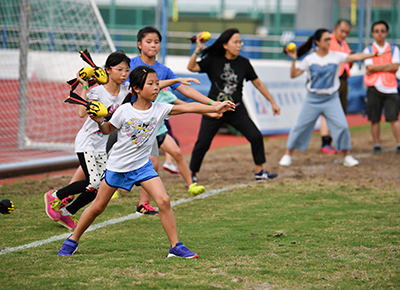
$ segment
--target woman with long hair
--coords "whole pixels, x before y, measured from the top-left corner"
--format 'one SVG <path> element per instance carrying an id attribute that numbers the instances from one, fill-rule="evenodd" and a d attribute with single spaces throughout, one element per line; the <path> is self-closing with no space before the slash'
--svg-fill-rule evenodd
<path id="1" fill-rule="evenodd" d="M 341 63 L 346 63 L 359 61 L 379 55 L 380 54 L 366 53 L 348 54 L 341 52 L 334 52 L 329 50 L 331 40 L 329 31 L 326 29 L 318 29 L 304 44 L 300 46 L 297 52 L 286 50 L 289 56 L 293 59 L 290 74 L 291 78 L 297 77 L 307 70 L 307 82 L 306 87 L 308 91 L 296 123 L 291 129 L 287 142 L 285 155 L 281 159 L 279 163 L 282 166 L 290 166 L 292 162 L 292 155 L 295 148 L 306 151 L 311 137 L 316 120 L 322 114 L 325 118 L 337 150 L 341 150 L 344 155 L 343 166 L 352 167 L 358 165 L 359 161 L 355 159 L 350 155 L 351 143 L 351 139 L 346 117 L 342 108 L 338 92 L 340 84 L 338 73 Z M 302 56 L 310 52 L 302 61 L 297 68 L 295 65 L 297 58 Z M 310 51 L 313 45 L 315 43 L 315 51 Z"/>
<path id="2" fill-rule="evenodd" d="M 251 144 L 253 158 L 255 165 L 255 180 L 266 180 L 275 178 L 278 174 L 268 172 L 263 168 L 266 161 L 264 147 L 263 137 L 261 133 L 250 118 L 243 103 L 242 96 L 243 81 L 250 81 L 272 105 L 272 110 L 274 115 L 280 114 L 280 109 L 273 99 L 268 90 L 258 77 L 248 59 L 239 55 L 243 45 L 239 30 L 234 27 L 223 32 L 215 42 L 209 47 L 203 49 L 202 33 L 199 33 L 196 38 L 196 42 L 197 46 L 189 61 L 188 69 L 193 72 L 206 72 L 212 84 L 208 97 L 214 101 L 222 101 L 229 100 L 236 104 L 236 111 L 227 112 L 219 119 L 211 118 L 203 115 L 197 141 L 193 150 L 190 165 L 193 181 L 197 180 L 196 174 L 199 170 L 204 157 L 210 146 L 211 142 L 221 126 L 225 123 L 230 125 L 244 135 Z M 197 62 L 197 58 L 201 53 L 201 59 Z"/>

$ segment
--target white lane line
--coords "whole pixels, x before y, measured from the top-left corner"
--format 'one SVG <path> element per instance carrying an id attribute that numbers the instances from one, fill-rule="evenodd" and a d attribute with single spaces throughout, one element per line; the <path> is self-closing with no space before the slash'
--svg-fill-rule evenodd
<path id="1" fill-rule="evenodd" d="M 64 240 L 72 234 L 70 233 L 66 233 L 60 235 L 54 236 L 47 239 L 37 241 L 27 244 L 12 248 L 5 248 L 0 251 L 0 256 L 11 252 L 33 248 L 38 247 L 55 241 Z M 243 187 L 248 185 L 242 184 L 234 185 L 226 187 L 220 189 L 216 189 L 205 192 L 202 194 L 194 197 L 186 198 L 171 202 L 171 206 L 173 207 L 177 205 L 191 201 L 197 199 L 203 199 L 212 196 L 216 195 L 224 191 L 235 188 Z M 113 219 L 90 226 L 86 231 L 87 232 L 93 231 L 110 225 L 141 217 L 143 214 L 133 213 L 119 218 Z"/>

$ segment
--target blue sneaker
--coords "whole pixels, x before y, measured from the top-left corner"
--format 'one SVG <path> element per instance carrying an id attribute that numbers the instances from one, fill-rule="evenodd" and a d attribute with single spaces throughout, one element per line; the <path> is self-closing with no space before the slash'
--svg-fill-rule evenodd
<path id="1" fill-rule="evenodd" d="M 255 177 L 256 181 L 259 181 L 272 179 L 277 177 L 279 175 L 275 173 L 269 173 L 269 172 L 265 170 L 261 170 L 260 172 L 255 174 Z"/>
<path id="2" fill-rule="evenodd" d="M 173 249 L 171 245 L 170 248 L 168 256 L 167 254 L 168 259 L 170 257 L 181 257 L 189 259 L 196 258 L 198 258 L 198 254 L 192 252 L 184 246 L 184 244 L 180 242 L 179 241 Z"/>
<path id="3" fill-rule="evenodd" d="M 68 237 L 63 243 L 63 245 L 60 250 L 59 249 L 58 255 L 61 256 L 73 255 L 76 251 L 79 243 L 73 240 Z M 70 238 L 72 236 L 71 234 Z"/>

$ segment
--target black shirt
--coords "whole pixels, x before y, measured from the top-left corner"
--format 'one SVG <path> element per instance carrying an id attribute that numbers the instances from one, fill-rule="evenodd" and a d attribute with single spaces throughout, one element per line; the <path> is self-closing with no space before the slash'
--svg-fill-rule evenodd
<path id="1" fill-rule="evenodd" d="M 226 59 L 225 56 L 207 56 L 198 62 L 201 72 L 206 72 L 212 84 L 208 97 L 211 99 L 218 101 L 222 101 L 229 100 L 235 103 L 242 102 L 242 96 L 243 80 L 252 81 L 258 78 L 248 59 L 240 56 L 232 60 Z"/>

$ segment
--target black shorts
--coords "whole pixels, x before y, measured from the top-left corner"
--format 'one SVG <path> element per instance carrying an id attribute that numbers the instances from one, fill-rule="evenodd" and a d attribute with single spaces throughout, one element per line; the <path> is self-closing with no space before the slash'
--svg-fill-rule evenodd
<path id="1" fill-rule="evenodd" d="M 158 146 L 159 149 L 160 147 L 163 143 L 165 139 L 168 132 L 166 132 L 156 137 Z"/>
<path id="2" fill-rule="evenodd" d="M 387 94 L 379 92 L 375 87 L 368 87 L 367 94 L 367 107 L 366 111 L 369 121 L 375 123 L 380 121 L 383 108 L 384 112 L 386 121 L 394 121 L 398 120 L 399 110 L 399 97 L 397 93 Z"/>

